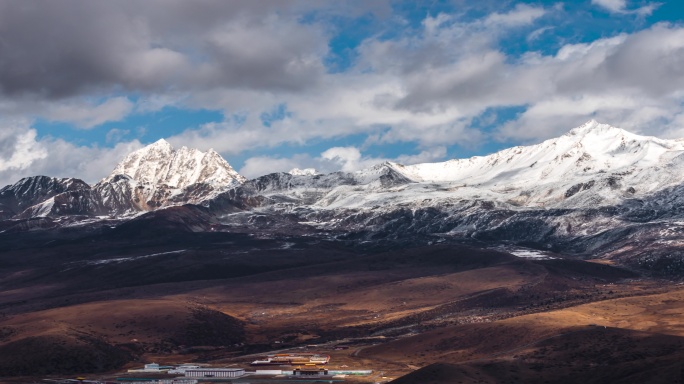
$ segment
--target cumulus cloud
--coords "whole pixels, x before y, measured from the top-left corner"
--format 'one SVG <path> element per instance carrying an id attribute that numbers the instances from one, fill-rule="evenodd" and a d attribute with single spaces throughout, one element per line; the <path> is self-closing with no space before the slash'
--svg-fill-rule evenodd
<path id="1" fill-rule="evenodd" d="M 310 164 L 314 161 L 309 156 L 303 155 L 297 155 L 292 158 L 277 158 L 265 156 L 258 156 L 252 157 L 246 160 L 243 167 L 239 169 L 239 173 L 244 176 L 250 178 L 255 178 L 264 175 L 276 172 L 286 172 L 295 168 L 299 168 L 304 164 Z"/>
<path id="2" fill-rule="evenodd" d="M 360 169 L 361 168 L 370 161 L 374 163 L 377 162 L 373 159 L 363 158 L 359 149 L 355 147 L 334 147 L 327 150 L 321 154 L 322 158 L 339 164 L 341 170 L 348 172 Z"/>
<path id="3" fill-rule="evenodd" d="M 226 120 L 194 127 L 168 138 L 174 145 L 216 149 L 227 157 L 255 149 L 264 152 L 284 146 L 304 146 L 314 140 L 333 140 L 353 135 L 367 137 L 363 147 L 333 147 L 319 156 L 256 156 L 247 160 L 241 170 L 248 175 L 300 167 L 354 170 L 385 159 L 367 156 L 369 146 L 400 142 L 414 143 L 422 154 L 392 159 L 404 163 L 442 160 L 449 145 L 472 147 L 492 138 L 516 143 L 537 141 L 556 135 L 593 118 L 644 133 L 676 135 L 681 129 L 684 80 L 684 27 L 663 23 L 629 34 L 625 33 L 582 43 L 567 43 L 554 52 L 510 53 L 501 44 L 512 32 L 535 42 L 556 28 L 545 21 L 568 17 L 563 7 L 514 4 L 477 18 L 457 12 L 428 15 L 415 29 L 393 15 L 390 1 L 325 2 L 301 0 L 266 1 L 213 1 L 156 0 L 121 2 L 96 2 L 69 0 L 37 6 L 24 2 L 0 2 L 0 32 L 3 52 L 12 52 L 0 61 L 0 114 L 6 117 L 33 117 L 66 122 L 84 130 L 136 114 L 159 112 L 168 106 L 223 111 Z M 96 173 L 88 164 L 62 157 L 69 151 L 86 159 L 102 159 L 100 173 L 123 149 L 140 145 L 134 140 L 113 148 L 85 147 L 49 138 L 39 139 L 30 128 L 10 131 L 0 153 L 6 171 L 69 173 L 83 172 L 92 179 Z M 377 15 L 380 30 L 358 44 L 345 71 L 330 71 L 325 65 L 335 27 L 325 22 L 337 17 L 357 17 L 370 11 Z M 515 107 L 522 111 L 492 131 L 482 132 L 474 123 L 492 110 Z M 625 0 L 593 0 L 594 5 L 616 14 L 646 14 L 657 6 L 654 2 L 633 10 Z M 265 125 L 258 116 L 286 103 L 287 114 Z M 110 145 L 126 139 L 132 127 L 111 129 L 105 138 Z M 43 150 L 56 159 L 53 166 L 41 158 Z M 13 157 L 21 142 L 29 155 Z M 385 24 L 398 30 L 381 30 Z"/>
<path id="4" fill-rule="evenodd" d="M 592 0 L 592 4 L 594 4 L 604 8 L 609 11 L 614 12 L 621 12 L 625 11 L 626 7 L 626 0 Z"/>
<path id="5" fill-rule="evenodd" d="M 239 2 L 203 1 L 191 6 L 182 1 L 102 2 L 68 0 L 58 4 L 49 2 L 40 6 L 18 2 L 0 2 L 0 32 L 3 37 L 3 51 L 13 53 L 4 56 L 0 68 L 0 91 L 7 95 L 36 94 L 52 98 L 62 98 L 84 92 L 123 87 L 130 91 L 161 91 L 170 86 L 188 89 L 222 86 L 264 89 L 303 89 L 316 80 L 322 73 L 321 57 L 327 49 L 325 34 L 318 25 L 298 23 L 295 17 L 287 17 L 299 2 Z"/>
<path id="6" fill-rule="evenodd" d="M 112 148 L 103 148 L 95 146 L 80 146 L 62 140 L 48 137 L 38 138 L 35 130 L 31 126 L 31 122 L 27 120 L 12 121 L 0 120 L 0 185 L 11 184 L 26 176 L 45 175 L 55 177 L 75 177 L 93 183 L 106 176 L 125 155 L 143 145 L 136 141 L 118 143 Z"/>
<path id="7" fill-rule="evenodd" d="M 141 95 L 141 112 L 148 112 L 155 106 L 158 110 L 169 104 L 160 102 L 189 102 L 182 107 L 196 107 L 187 97 L 197 92 L 206 94 L 216 89 L 253 91 L 267 93 L 298 92 L 314 87 L 325 73 L 323 61 L 328 49 L 328 33 L 322 23 L 299 23 L 297 13 L 328 7 L 313 1 L 286 0 L 277 2 L 231 2 L 204 0 L 192 5 L 180 0 L 162 1 L 98 2 L 67 0 L 59 4 L 51 2 L 38 6 L 21 2 L 0 2 L 0 30 L 3 58 L 0 62 L 0 111 L 5 103 L 10 113 L 68 123 L 80 128 L 91 128 L 109 121 L 118 121 L 131 112 L 133 104 L 126 96 L 111 96 L 124 94 Z M 372 9 L 359 3 L 360 9 Z"/>
<path id="8" fill-rule="evenodd" d="M 537 19 L 543 16 L 546 12 L 543 8 L 532 6 L 526 4 L 518 3 L 514 9 L 507 13 L 493 13 L 486 17 L 484 21 L 484 25 L 498 25 L 510 27 L 520 26 L 532 24 Z"/>
<path id="9" fill-rule="evenodd" d="M 531 58 L 516 70 L 522 76 L 535 75 L 540 83 L 553 84 L 553 88 L 529 100 L 528 109 L 516 120 L 508 123 L 499 130 L 499 138 L 531 140 L 552 137 L 592 117 L 634 131 L 658 135 L 661 127 L 669 125 L 681 109 L 684 99 L 681 90 L 684 85 L 684 70 L 671 60 L 684 60 L 684 29 L 666 24 L 659 24 L 649 29 L 630 35 L 621 35 L 611 38 L 601 39 L 589 44 L 565 45 L 555 56 Z"/>
<path id="10" fill-rule="evenodd" d="M 414 155 L 401 155 L 395 158 L 376 157 L 369 155 L 364 155 L 360 148 L 352 146 L 345 147 L 332 147 L 323 152 L 318 156 L 312 156 L 305 154 L 297 154 L 291 157 L 279 157 L 257 156 L 247 159 L 244 166 L 240 169 L 239 173 L 249 178 L 255 178 L 273 172 L 286 172 L 295 168 L 315 168 L 318 172 L 327 173 L 339 171 L 352 172 L 368 168 L 383 162 L 391 161 L 406 165 L 444 160 L 447 153 L 446 147 L 440 146 L 428 149 Z"/>
<path id="11" fill-rule="evenodd" d="M 84 128 L 91 128 L 107 122 L 122 121 L 133 109 L 134 105 L 127 97 L 113 97 L 99 104 L 86 103 L 80 102 L 73 102 L 49 105 L 48 109 L 45 115 L 46 119 L 72 123 L 75 127 Z"/>
<path id="12" fill-rule="evenodd" d="M 684 29 L 676 25 L 659 24 L 631 35 L 623 34 L 584 44 L 567 44 L 550 56 L 533 52 L 514 59 L 489 44 L 481 44 L 484 39 L 468 39 L 460 52 L 447 59 L 420 70 L 405 70 L 397 92 L 383 94 L 380 106 L 388 106 L 399 113 L 409 111 L 411 116 L 426 116 L 446 118 L 448 130 L 438 124 L 409 124 L 409 128 L 400 124 L 384 136 L 429 144 L 430 137 L 450 143 L 452 138 L 482 138 L 481 133 L 468 129 L 471 119 L 484 113 L 490 108 L 520 106 L 527 110 L 520 117 L 502 127 L 495 135 L 501 140 L 532 141 L 547 138 L 566 131 L 590 118 L 602 118 L 606 121 L 626 128 L 649 133 L 671 120 L 681 108 L 681 90 L 684 85 L 684 70 L 676 63 L 683 59 Z M 387 62 L 403 62 L 404 48 L 432 44 L 434 39 L 443 45 L 445 38 L 453 44 L 459 44 L 459 39 L 450 39 L 463 29 L 463 25 L 449 25 L 441 21 L 430 21 L 431 29 L 438 25 L 453 32 L 433 32 L 419 40 L 384 42 L 367 42 L 364 50 L 378 44 Z M 474 35 L 484 33 L 491 39 L 491 33 L 475 30 Z"/>
<path id="13" fill-rule="evenodd" d="M 5 172 L 21 172 L 27 169 L 36 161 L 47 158 L 47 149 L 43 144 L 36 141 L 37 134 L 35 130 L 30 128 L 27 121 L 0 121 L 1 126 L 0 133 L 0 173 Z"/>
<path id="14" fill-rule="evenodd" d="M 244 117 L 239 124 L 230 115 L 225 122 L 209 124 L 173 137 L 172 142 L 204 148 L 212 147 L 229 156 L 250 148 L 273 148 L 284 143 L 304 145 L 311 139 L 332 139 L 353 134 L 367 134 L 367 145 L 378 143 L 413 142 L 424 148 L 446 145 L 476 146 L 488 139 L 488 134 L 470 126 L 472 120 L 495 107 L 523 106 L 526 111 L 494 133 L 496 139 L 527 142 L 548 138 L 594 118 L 646 133 L 658 127 L 654 122 L 670 122 L 681 107 L 678 93 L 684 86 L 684 71 L 678 63 L 684 61 L 684 28 L 667 24 L 659 24 L 631 35 L 623 34 L 582 44 L 567 44 L 553 54 L 529 53 L 517 58 L 505 54 L 495 45 L 501 26 L 494 30 L 481 29 L 482 21 L 461 22 L 448 15 L 439 15 L 423 21 L 423 34 L 391 40 L 371 38 L 360 45 L 357 65 L 345 73 L 329 74 L 321 78 L 320 83 L 306 92 L 288 94 L 286 99 L 271 93 L 222 90 L 195 94 L 192 101 L 198 105 L 229 106 Z M 287 99 L 288 117 L 264 127 L 253 111 L 267 111 Z M 351 161 L 339 164 L 351 169 Z M 510 12 L 529 12 L 525 7 Z"/>
<path id="15" fill-rule="evenodd" d="M 658 3 L 653 3 L 637 8 L 633 10 L 628 10 L 627 0 L 591 0 L 592 4 L 600 7 L 612 13 L 623 14 L 630 14 L 628 13 L 636 14 L 640 16 L 647 16 L 653 13 L 653 11 L 661 5 Z"/>

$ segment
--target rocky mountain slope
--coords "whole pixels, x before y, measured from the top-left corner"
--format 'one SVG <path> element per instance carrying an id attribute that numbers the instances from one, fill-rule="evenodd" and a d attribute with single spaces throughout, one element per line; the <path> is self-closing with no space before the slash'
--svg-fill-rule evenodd
<path id="1" fill-rule="evenodd" d="M 360 208 L 386 204 L 411 203 L 427 198 L 461 200 L 484 200 L 507 206 L 525 208 L 575 208 L 614 205 L 631 198 L 644 197 L 668 187 L 678 185 L 684 181 L 684 174 L 680 171 L 684 165 L 684 140 L 663 140 L 652 137 L 639 136 L 617 128 L 591 121 L 558 138 L 528 147 L 515 147 L 487 156 L 407 166 L 389 162 L 358 172 L 338 176 L 339 182 L 333 187 L 330 181 L 325 181 L 326 194 L 315 202 L 317 206 L 328 208 Z M 302 179 L 282 190 L 289 194 L 314 190 L 320 191 L 322 178 L 314 176 L 307 179 Z M 304 175 L 290 172 L 294 177 Z"/>
<path id="2" fill-rule="evenodd" d="M 163 138 L 156 142 L 132 153 L 125 157 L 104 181 L 109 181 L 119 175 L 125 175 L 143 184 L 159 185 L 163 184 L 173 188 L 183 189 L 198 183 L 203 183 L 218 186 L 224 188 L 237 186 L 244 182 L 245 178 L 237 173 L 221 156 L 212 149 L 205 153 L 196 149 L 188 148 L 184 146 L 176 150 Z"/>
<path id="3" fill-rule="evenodd" d="M 479 378 L 492 374 L 492 382 L 530 378 L 555 382 L 583 371 L 587 382 L 643 382 L 663 371 L 669 383 L 681 373 L 682 327 L 678 321 L 684 277 L 684 191 L 681 141 L 639 136 L 592 121 L 556 139 L 470 159 L 407 166 L 386 162 L 361 171 L 320 174 L 313 170 L 295 170 L 244 180 L 214 155 L 186 149 L 174 150 L 163 141 L 128 156 L 109 177 L 91 186 L 77 179 L 27 178 L 0 190 L 0 268 L 2 291 L 0 322 L 0 370 L 4 375 L 51 374 L 62 376 L 122 369 L 128 362 L 152 361 L 160 356 L 179 361 L 228 362 L 227 357 L 325 343 L 358 349 L 368 368 L 394 378 L 413 367 L 428 366 L 409 379 L 421 382 L 443 372 L 448 379 L 460 374 L 450 366 L 433 371 L 432 361 L 457 364 Z M 348 351 L 339 351 L 334 364 L 351 364 Z M 402 368 L 388 375 L 387 360 Z M 35 363 L 50 360 L 37 369 Z"/>
<path id="4" fill-rule="evenodd" d="M 653 268 L 674 275 L 684 273 L 684 253 L 680 252 L 684 207 L 682 196 L 684 142 L 635 135 L 617 128 L 591 121 L 558 138 L 528 147 L 516 147 L 487 156 L 461 160 L 406 166 L 388 162 L 357 172 L 322 175 L 272 174 L 252 180 L 206 203 L 224 224 L 259 227 L 286 233 L 297 225 L 314 232 L 333 233 L 340 239 L 355 239 L 359 241 L 411 241 L 422 236 L 428 241 L 476 240 L 492 243 L 509 243 L 592 257 L 599 255 L 625 260 L 639 267 Z"/>
<path id="5" fill-rule="evenodd" d="M 26 209 L 34 205 L 45 201 L 56 195 L 69 191 L 73 191 L 86 190 L 90 188 L 88 184 L 79 179 L 67 178 L 61 179 L 44 176 L 22 178 L 15 184 L 6 186 L 0 190 L 0 219 L 8 219 L 16 215 Z"/>
<path id="6" fill-rule="evenodd" d="M 684 140 L 667 140 L 636 135 L 612 126 L 591 121 L 560 137 L 532 146 L 511 148 L 488 156 L 409 166 L 395 165 L 398 171 L 412 180 L 418 182 L 446 183 L 453 186 L 463 186 L 454 194 L 463 197 L 472 196 L 476 190 L 488 199 L 523 206 L 577 207 L 592 204 L 610 205 L 622 201 L 625 197 L 644 196 L 663 188 L 681 183 L 684 179 L 680 171 L 684 160 Z M 593 193 L 581 193 L 591 189 Z"/>
<path id="7" fill-rule="evenodd" d="M 165 207 L 187 204 L 197 204 L 224 191 L 238 186 L 245 181 L 222 157 L 212 150 L 205 152 L 184 147 L 174 150 L 169 143 L 162 139 L 130 154 L 119 163 L 109 176 L 92 186 L 78 179 L 53 179 L 42 176 L 25 178 L 16 184 L 3 188 L 0 192 L 0 208 L 4 218 L 28 219 L 41 217 L 84 216 L 104 216 L 115 217 L 128 216 Z"/>
<path id="8" fill-rule="evenodd" d="M 361 171 L 320 174 L 311 169 L 269 174 L 252 180 L 242 178 L 216 153 L 183 148 L 175 150 L 163 139 L 127 156 L 107 178 L 92 186 L 75 179 L 56 181 L 29 178 L 0 191 L 4 217 L 17 220 L 50 219 L 52 226 L 73 225 L 74 221 L 96 222 L 103 217 L 127 220 L 143 212 L 187 204 L 199 205 L 212 219 L 212 225 L 199 227 L 229 231 L 233 228 L 252 228 L 287 236 L 294 233 L 357 241 L 483 241 L 496 244 L 509 243 L 591 257 L 599 256 L 626 260 L 641 267 L 684 273 L 684 252 L 680 252 L 681 234 L 684 229 L 684 141 L 641 136 L 611 126 L 591 121 L 559 137 L 531 146 L 511 148 L 486 156 L 435 163 L 408 165 L 386 162 Z"/>

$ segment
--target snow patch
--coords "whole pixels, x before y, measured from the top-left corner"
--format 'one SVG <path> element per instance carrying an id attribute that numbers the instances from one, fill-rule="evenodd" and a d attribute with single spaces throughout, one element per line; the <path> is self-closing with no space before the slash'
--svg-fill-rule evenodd
<path id="1" fill-rule="evenodd" d="M 542 251 L 534 249 L 520 247 L 506 246 L 496 247 L 495 249 L 512 254 L 513 255 L 520 258 L 531 259 L 544 260 L 557 259 L 557 257 L 552 256 L 547 252 Z"/>
<path id="2" fill-rule="evenodd" d="M 121 258 L 105 259 L 84 262 L 88 265 L 100 265 L 116 263 L 115 264 L 136 260 L 147 258 L 160 256 L 172 254 L 178 254 L 186 252 L 188 250 L 176 250 L 178 251 L 173 251 L 158 253 L 151 254 L 139 256 Z"/>

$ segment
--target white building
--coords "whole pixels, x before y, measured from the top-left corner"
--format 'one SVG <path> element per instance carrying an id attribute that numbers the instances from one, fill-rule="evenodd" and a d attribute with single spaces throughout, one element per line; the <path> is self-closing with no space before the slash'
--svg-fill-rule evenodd
<path id="1" fill-rule="evenodd" d="M 256 370 L 255 373 L 257 375 L 279 375 L 283 374 L 283 371 L 281 370 Z"/>
<path id="2" fill-rule="evenodd" d="M 144 365 L 144 368 L 140 369 L 129 369 L 128 372 L 133 373 L 154 373 L 164 371 L 169 369 L 173 367 L 167 366 L 161 366 L 157 363 L 150 363 Z"/>
<path id="3" fill-rule="evenodd" d="M 186 364 L 182 364 L 175 367 L 175 368 L 168 371 L 169 374 L 184 374 L 187 370 L 192 369 L 198 369 L 202 368 L 198 365 Z"/>
<path id="4" fill-rule="evenodd" d="M 200 368 L 196 369 L 187 369 L 185 372 L 185 377 L 192 378 L 233 378 L 242 376 L 246 373 L 244 369 L 230 368 Z"/>

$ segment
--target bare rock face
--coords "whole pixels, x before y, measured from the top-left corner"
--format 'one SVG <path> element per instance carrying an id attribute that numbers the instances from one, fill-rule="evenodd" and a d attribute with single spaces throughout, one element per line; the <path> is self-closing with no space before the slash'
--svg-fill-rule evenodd
<path id="1" fill-rule="evenodd" d="M 219 154 L 212 150 L 205 152 L 184 147 L 174 150 L 169 143 L 162 139 L 129 155 L 119 163 L 110 176 L 91 186 L 78 179 L 58 179 L 41 176 L 22 179 L 18 183 L 6 187 L 0 190 L 0 219 L 16 218 L 23 219 L 77 215 L 117 217 L 132 215 L 165 207 L 187 204 L 199 204 L 245 182 L 245 178 L 238 174 Z"/>
<path id="2" fill-rule="evenodd" d="M 185 147 L 176 150 L 162 140 L 128 155 L 109 176 L 92 187 L 74 179 L 29 178 L 0 190 L 0 207 L 5 218 L 32 219 L 41 226 L 68 224 L 80 215 L 92 221 L 126 218 L 150 211 L 159 211 L 143 216 L 155 218 L 186 204 L 201 205 L 201 220 L 193 216 L 192 230 L 202 231 L 206 227 L 196 224 L 208 218 L 219 227 L 258 229 L 282 234 L 303 233 L 363 241 L 411 241 L 422 236 L 434 240 L 467 239 L 494 243 L 503 242 L 556 251 L 595 256 L 602 255 L 676 273 L 684 270 L 684 246 L 680 236 L 684 231 L 684 140 L 666 140 L 638 135 L 591 120 L 561 136 L 535 145 L 510 148 L 490 155 L 435 163 L 408 165 L 386 162 L 359 171 L 319 174 L 312 169 L 270 174 L 247 181 L 214 151 L 203 152 Z M 179 218 L 188 212 L 175 211 Z M 669 261 L 663 268 L 660 259 Z"/>
<path id="3" fill-rule="evenodd" d="M 49 199 L 52 197 L 67 191 L 86 191 L 90 189 L 89 185 L 81 180 L 73 178 L 55 178 L 44 176 L 36 176 L 23 178 L 13 185 L 6 186 L 0 190 L 0 219 L 7 219 L 12 217 L 29 207 Z"/>

